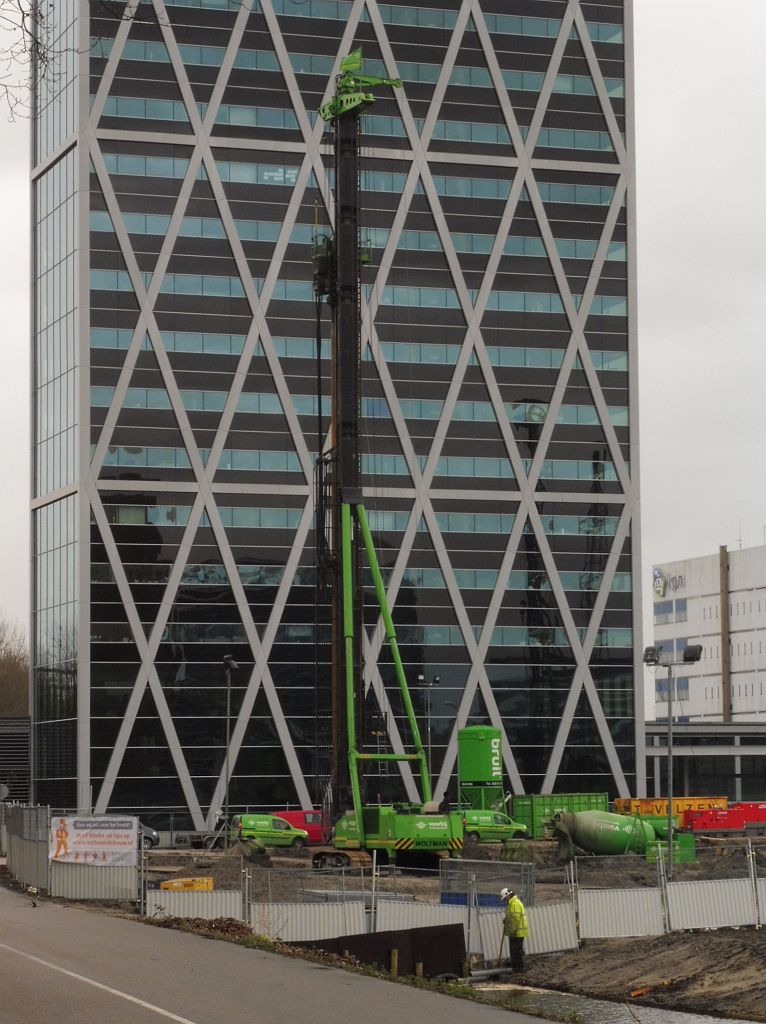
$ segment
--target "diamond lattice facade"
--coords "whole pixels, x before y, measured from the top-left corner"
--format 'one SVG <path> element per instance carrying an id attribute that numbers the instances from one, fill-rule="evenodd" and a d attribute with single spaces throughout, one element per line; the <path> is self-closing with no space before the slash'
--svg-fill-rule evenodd
<path id="1" fill-rule="evenodd" d="M 79 4 L 69 0 L 57 9 L 52 63 L 38 82 L 34 126 L 35 355 L 34 636 L 36 797 L 55 806 L 157 812 L 156 823 L 204 825 L 222 805 L 228 772 L 232 808 L 307 805 L 321 798 L 328 769 L 326 610 L 314 600 L 313 464 L 329 422 L 329 311 L 313 302 L 311 232 L 332 219 L 332 142 L 316 112 L 331 93 L 340 57 L 362 45 L 367 73 L 403 78 L 403 90 L 382 92 L 363 119 L 362 223 L 363 469 L 365 496 L 410 683 L 441 797 L 455 775 L 457 726 L 488 721 L 503 728 L 505 769 L 514 791 L 581 790 L 640 791 L 643 784 L 642 710 L 635 697 L 639 581 L 630 5 L 619 0 L 445 0 L 414 4 L 360 0 L 203 0 Z M 380 626 L 369 603 L 363 672 L 368 743 L 399 750 L 402 716 Z M 381 797 L 418 797 L 407 767 L 374 782 Z M 228 715 L 223 656 L 236 657 Z"/>

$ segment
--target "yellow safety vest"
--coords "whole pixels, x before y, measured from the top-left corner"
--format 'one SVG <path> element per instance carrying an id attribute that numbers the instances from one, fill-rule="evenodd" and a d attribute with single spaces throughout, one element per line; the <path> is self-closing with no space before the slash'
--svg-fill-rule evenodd
<path id="1" fill-rule="evenodd" d="M 514 896 L 509 902 L 505 912 L 504 935 L 515 938 L 523 938 L 528 936 L 529 932 L 527 918 L 525 908 L 521 900 L 518 896 Z"/>

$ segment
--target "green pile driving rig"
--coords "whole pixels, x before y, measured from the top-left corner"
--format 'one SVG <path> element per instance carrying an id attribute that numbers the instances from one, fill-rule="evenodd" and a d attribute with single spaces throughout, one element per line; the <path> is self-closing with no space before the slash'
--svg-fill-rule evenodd
<path id="1" fill-rule="evenodd" d="M 362 497 L 360 453 L 361 380 L 360 297 L 359 155 L 360 115 L 375 99 L 368 89 L 383 85 L 401 88 L 401 80 L 363 75 L 361 49 L 342 60 L 334 97 L 320 109 L 321 117 L 334 127 L 335 184 L 334 231 L 314 238 L 314 283 L 318 300 L 326 296 L 332 311 L 332 414 L 329 451 L 319 454 L 316 475 L 316 523 L 317 574 L 332 606 L 332 695 L 331 778 L 333 805 L 342 814 L 336 824 L 333 847 L 316 851 L 314 866 L 337 866 L 366 861 L 373 850 L 381 860 L 405 860 L 459 854 L 463 843 L 462 817 L 458 811 L 439 810 L 433 802 L 428 766 L 396 639 L 396 635 Z M 366 750 L 360 723 L 364 698 L 361 564 L 364 553 L 372 577 L 410 735 L 412 751 L 403 753 Z M 412 762 L 419 775 L 422 804 L 365 803 L 364 765 L 376 761 Z"/>

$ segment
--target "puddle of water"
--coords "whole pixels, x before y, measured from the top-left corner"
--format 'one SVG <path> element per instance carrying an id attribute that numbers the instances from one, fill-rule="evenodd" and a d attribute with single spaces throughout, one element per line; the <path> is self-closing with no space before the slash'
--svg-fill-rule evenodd
<path id="1" fill-rule="evenodd" d="M 505 992 L 515 995 L 513 1009 L 517 1011 L 538 1014 L 550 1013 L 555 1019 L 561 1020 L 576 1012 L 584 1024 L 657 1024 L 736 1024 L 753 1024 L 736 1018 L 724 1018 L 643 1006 L 631 1003 L 629 1008 L 623 1003 L 594 999 L 578 995 L 509 984 L 497 984 L 488 983 L 475 986 L 480 991 Z"/>

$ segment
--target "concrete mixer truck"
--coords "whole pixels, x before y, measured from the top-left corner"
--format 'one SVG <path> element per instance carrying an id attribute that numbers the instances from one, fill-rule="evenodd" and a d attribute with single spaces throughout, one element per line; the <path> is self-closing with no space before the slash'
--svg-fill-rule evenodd
<path id="1" fill-rule="evenodd" d="M 553 820 L 554 831 L 559 841 L 558 856 L 561 861 L 574 859 L 578 850 L 600 855 L 619 855 L 631 853 L 645 856 L 649 860 L 656 860 L 660 848 L 667 845 L 667 823 L 666 819 L 633 817 L 602 811 L 571 812 L 557 813 Z M 674 832 L 673 847 L 673 858 L 677 863 L 694 862 L 696 858 L 694 836 Z"/>

